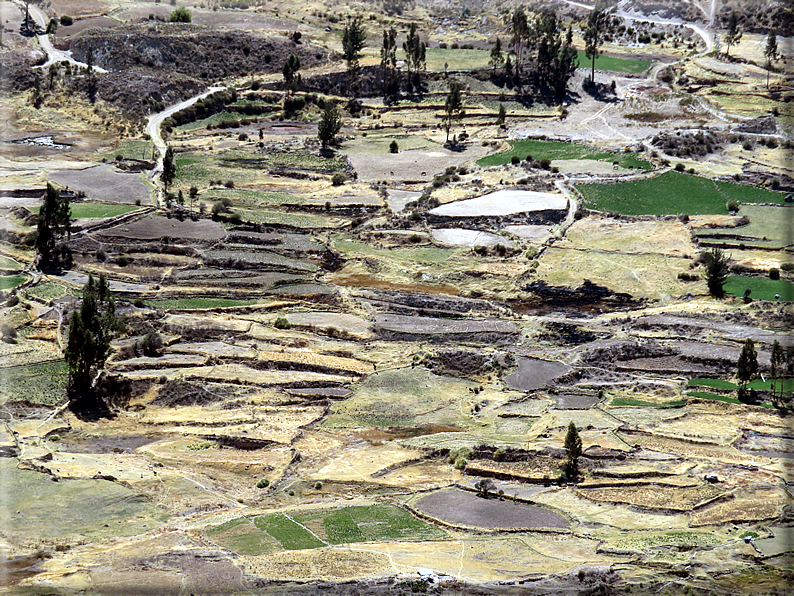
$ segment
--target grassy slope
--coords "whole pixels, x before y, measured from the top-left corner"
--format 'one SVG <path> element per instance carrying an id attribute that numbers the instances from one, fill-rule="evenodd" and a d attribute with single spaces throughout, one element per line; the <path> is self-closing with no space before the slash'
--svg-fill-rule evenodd
<path id="1" fill-rule="evenodd" d="M 763 189 L 729 183 L 717 183 L 709 179 L 673 171 L 668 172 L 643 180 L 611 184 L 585 184 L 576 186 L 585 198 L 586 206 L 597 210 L 609 212 L 613 211 L 628 215 L 673 215 L 683 213 L 694 215 L 727 213 L 726 204 L 728 200 L 734 199 L 750 202 L 783 202 L 784 195 Z"/>

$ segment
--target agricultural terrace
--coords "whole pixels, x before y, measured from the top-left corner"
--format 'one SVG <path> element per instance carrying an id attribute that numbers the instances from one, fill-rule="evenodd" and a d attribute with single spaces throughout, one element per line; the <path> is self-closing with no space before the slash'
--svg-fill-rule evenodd
<path id="1" fill-rule="evenodd" d="M 544 159 L 557 160 L 592 160 L 605 161 L 610 163 L 617 162 L 621 167 L 648 170 L 654 169 L 652 165 L 631 152 L 604 152 L 585 144 L 573 142 L 563 142 L 533 139 L 510 141 L 511 148 L 507 151 L 488 156 L 478 160 L 478 164 L 484 167 L 509 164 L 514 157 L 518 157 L 522 161 L 530 157 L 537 162 Z"/>
<path id="2" fill-rule="evenodd" d="M 732 200 L 748 203 L 784 203 L 785 194 L 761 188 L 729 182 L 717 181 L 693 175 L 672 171 L 668 171 L 659 175 L 640 180 L 610 184 L 605 183 L 577 184 L 576 188 L 584 198 L 584 205 L 589 208 L 605 212 L 615 212 L 627 215 L 673 215 L 682 214 L 694 215 L 727 213 L 727 202 Z"/>

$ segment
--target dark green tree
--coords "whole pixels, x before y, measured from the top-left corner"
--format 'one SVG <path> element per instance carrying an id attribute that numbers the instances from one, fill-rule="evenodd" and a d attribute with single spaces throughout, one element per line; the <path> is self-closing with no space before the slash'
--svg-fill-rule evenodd
<path id="1" fill-rule="evenodd" d="M 191 207 L 194 205 L 199 193 L 198 188 L 194 185 L 192 185 L 189 190 L 189 197 L 190 199 Z"/>
<path id="2" fill-rule="evenodd" d="M 288 93 L 294 93 L 301 81 L 301 77 L 298 72 L 301 67 L 301 63 L 299 58 L 296 54 L 291 53 L 285 62 L 282 68 L 282 72 L 285 88 Z"/>
<path id="3" fill-rule="evenodd" d="M 38 216 L 36 246 L 37 250 L 40 255 L 40 266 L 46 267 L 68 259 L 68 245 L 64 241 L 70 237 L 71 230 L 70 225 L 71 215 L 70 202 L 68 196 L 61 196 L 60 192 L 48 182 L 45 196 Z"/>
<path id="4" fill-rule="evenodd" d="M 538 16 L 535 22 L 534 29 L 536 33 L 537 55 L 537 71 L 538 81 L 541 87 L 552 90 L 556 97 L 562 97 L 566 91 L 568 82 L 575 72 L 577 64 L 577 53 L 572 43 L 573 33 L 570 27 L 563 41 L 561 32 L 562 24 L 554 12 L 549 11 Z"/>
<path id="5" fill-rule="evenodd" d="M 388 98 L 396 95 L 399 91 L 399 80 L 397 72 L 397 60 L 396 56 L 397 44 L 396 40 L 398 32 L 392 27 L 383 31 L 383 40 L 380 52 L 381 62 L 382 90 L 384 98 Z"/>
<path id="6" fill-rule="evenodd" d="M 89 99 L 92 104 L 96 101 L 97 89 L 98 91 L 96 75 L 93 68 L 94 56 L 93 46 L 89 46 L 86 57 L 86 88 Z"/>
<path id="7" fill-rule="evenodd" d="M 165 191 L 167 192 L 169 187 L 174 181 L 176 173 L 176 166 L 173 148 L 167 146 L 163 161 L 163 169 L 161 177 L 162 179 Z"/>
<path id="8" fill-rule="evenodd" d="M 104 273 L 97 280 L 90 274 L 83 291 L 81 307 L 74 311 L 71 318 L 65 356 L 69 368 L 68 387 L 70 398 L 74 400 L 83 396 L 91 391 L 96 374 L 102 369 L 111 351 L 111 341 L 116 333 L 122 329 L 124 323 L 116 316 L 115 303 L 110 293 Z"/>
<path id="9" fill-rule="evenodd" d="M 776 382 L 782 375 L 785 371 L 786 357 L 785 351 L 779 341 L 775 340 L 773 344 L 770 356 L 770 377 L 772 394 L 775 405 L 779 405 L 776 390 Z M 783 387 L 781 382 L 780 398 L 782 398 L 783 392 Z"/>
<path id="10" fill-rule="evenodd" d="M 502 45 L 501 41 L 498 36 L 491 50 L 489 63 L 494 71 L 504 63 L 504 54 L 502 49 Z"/>
<path id="11" fill-rule="evenodd" d="M 510 43 L 516 58 L 515 64 L 516 72 L 518 73 L 523 63 L 525 49 L 530 36 L 530 23 L 523 5 L 519 5 L 514 11 L 511 20 L 511 38 Z"/>
<path id="12" fill-rule="evenodd" d="M 778 59 L 778 47 L 775 30 L 771 29 L 767 37 L 766 45 L 764 51 L 764 55 L 767 60 L 767 77 L 766 86 L 769 90 L 769 81 L 770 71 L 774 62 Z"/>
<path id="13" fill-rule="evenodd" d="M 463 106 L 463 102 L 460 83 L 454 79 L 449 82 L 449 91 L 445 103 L 445 111 L 443 119 L 443 125 L 446 132 L 446 137 L 445 144 L 449 142 L 449 136 L 453 121 L 459 119 L 464 115 Z"/>
<path id="14" fill-rule="evenodd" d="M 33 85 L 33 89 L 31 97 L 31 103 L 35 109 L 40 109 L 43 99 L 42 91 L 41 86 L 41 78 L 38 72 L 34 73 Z"/>
<path id="15" fill-rule="evenodd" d="M 579 473 L 578 460 L 582 453 L 582 442 L 575 425 L 572 420 L 569 425 L 565 440 L 564 446 L 567 458 L 566 469 L 566 475 L 570 478 L 576 478 Z"/>
<path id="16" fill-rule="evenodd" d="M 414 86 L 417 81 L 419 72 L 425 68 L 426 64 L 426 44 L 420 38 L 417 32 L 417 27 L 415 23 L 411 23 L 407 37 L 402 46 L 406 56 L 407 78 L 410 86 Z"/>
<path id="17" fill-rule="evenodd" d="M 611 29 L 612 21 L 611 13 L 612 9 L 612 2 L 603 0 L 599 0 L 589 15 L 583 38 L 585 45 L 585 56 L 591 59 L 591 79 L 594 83 L 595 60 L 600 54 L 600 48 Z"/>
<path id="18" fill-rule="evenodd" d="M 366 31 L 363 25 L 363 18 L 359 15 L 348 20 L 343 29 L 342 42 L 343 54 L 347 64 L 348 75 L 354 88 L 358 79 L 359 61 L 363 49 L 366 45 Z"/>
<path id="19" fill-rule="evenodd" d="M 54 81 L 57 77 L 59 73 L 59 68 L 57 62 L 50 65 L 48 73 L 49 75 L 49 86 L 51 91 L 53 89 Z"/>
<path id="20" fill-rule="evenodd" d="M 739 15 L 736 10 L 732 10 L 728 18 L 728 21 L 724 38 L 726 47 L 726 57 L 729 57 L 730 46 L 738 44 L 742 37 L 742 32 L 739 20 Z"/>
<path id="21" fill-rule="evenodd" d="M 58 23 L 56 19 L 52 17 L 48 23 L 45 32 L 48 35 L 55 34 L 57 31 Z"/>
<path id="22" fill-rule="evenodd" d="M 748 338 L 745 342 L 739 356 L 737 364 L 737 378 L 740 382 L 740 393 L 746 391 L 748 383 L 753 379 L 758 370 L 757 354 L 755 348 L 753 340 Z"/>
<path id="23" fill-rule="evenodd" d="M 716 298 L 723 298 L 725 294 L 724 289 L 724 285 L 730 272 L 729 264 L 730 258 L 722 249 L 715 247 L 710 251 L 703 254 L 702 259 L 706 269 L 706 276 L 709 293 Z"/>
<path id="24" fill-rule="evenodd" d="M 497 124 L 504 124 L 506 120 L 506 110 L 503 103 L 499 103 L 499 109 L 497 119 Z"/>
<path id="25" fill-rule="evenodd" d="M 181 6 L 172 11 L 168 19 L 168 22 L 177 23 L 191 23 L 192 19 L 191 14 L 187 8 L 183 6 Z"/>
<path id="26" fill-rule="evenodd" d="M 318 138 L 321 142 L 323 150 L 327 149 L 341 129 L 341 115 L 338 108 L 328 100 L 322 113 L 320 122 L 318 126 Z"/>

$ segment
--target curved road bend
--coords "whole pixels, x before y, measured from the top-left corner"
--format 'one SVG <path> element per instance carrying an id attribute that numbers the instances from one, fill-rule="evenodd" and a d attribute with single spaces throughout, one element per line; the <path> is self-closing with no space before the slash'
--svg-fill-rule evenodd
<path id="1" fill-rule="evenodd" d="M 226 86 L 214 86 L 200 94 L 167 108 L 163 111 L 149 116 L 146 131 L 150 136 L 153 143 L 158 150 L 158 158 L 156 166 L 149 174 L 149 180 L 156 188 L 155 206 L 159 207 L 163 206 L 163 197 L 159 182 L 163 167 L 163 159 L 166 152 L 167 146 L 161 135 L 161 125 L 164 120 L 179 111 L 192 105 L 205 98 L 214 92 L 226 89 Z"/>

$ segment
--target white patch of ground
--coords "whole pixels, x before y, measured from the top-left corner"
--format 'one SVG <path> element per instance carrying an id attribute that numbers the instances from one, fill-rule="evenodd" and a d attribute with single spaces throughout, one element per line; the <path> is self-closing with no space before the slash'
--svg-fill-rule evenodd
<path id="1" fill-rule="evenodd" d="M 551 232 L 551 227 L 540 225 L 514 225 L 512 226 L 505 226 L 504 230 L 520 238 L 528 240 L 543 240 L 549 236 Z"/>
<path id="2" fill-rule="evenodd" d="M 453 217 L 504 216 L 519 213 L 547 210 L 563 210 L 568 208 L 568 201 L 566 197 L 560 194 L 545 193 L 532 191 L 501 190 L 483 196 L 443 205 L 428 212 L 433 215 Z"/>
<path id="3" fill-rule="evenodd" d="M 388 193 L 387 202 L 391 210 L 396 213 L 405 209 L 406 205 L 410 202 L 417 200 L 421 196 L 421 192 L 396 190 L 389 190 Z"/>
<path id="4" fill-rule="evenodd" d="M 432 230 L 432 236 L 434 240 L 445 244 L 457 246 L 489 246 L 502 245 L 511 248 L 513 247 L 512 243 L 498 235 L 480 231 L 460 228 L 442 228 Z"/>

